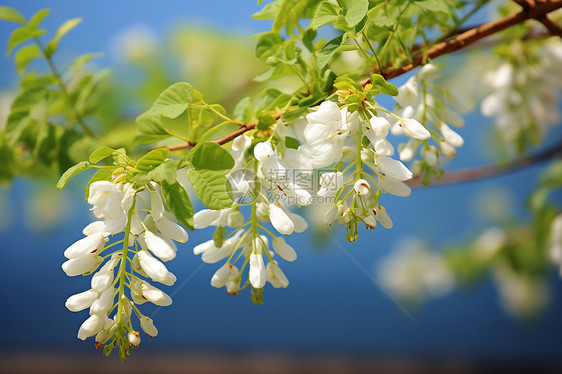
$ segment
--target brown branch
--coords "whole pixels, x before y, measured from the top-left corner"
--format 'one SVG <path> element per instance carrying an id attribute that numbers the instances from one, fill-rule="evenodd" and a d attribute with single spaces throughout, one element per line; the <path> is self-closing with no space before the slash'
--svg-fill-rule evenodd
<path id="1" fill-rule="evenodd" d="M 537 164 L 553 159 L 562 157 L 562 142 L 550 148 L 536 154 L 522 157 L 516 160 L 501 164 L 490 165 L 455 171 L 448 172 L 439 179 L 432 179 L 429 187 L 434 186 L 447 185 L 461 183 L 471 182 L 503 175 L 509 173 L 519 171 Z M 417 177 L 406 182 L 412 188 L 425 187 L 420 177 Z"/>
<path id="2" fill-rule="evenodd" d="M 556 36 L 562 37 L 562 27 L 550 19 L 549 19 L 547 15 L 543 15 L 538 17 L 533 17 L 538 21 L 544 25 L 551 35 Z M 528 12 L 531 8 L 536 6 L 535 0 L 512 0 L 522 7 L 525 12 Z"/>
<path id="3" fill-rule="evenodd" d="M 457 35 L 456 37 L 437 44 L 429 48 L 425 51 L 415 56 L 411 62 L 407 62 L 398 68 L 389 71 L 385 71 L 382 75 L 387 79 L 391 79 L 406 73 L 422 65 L 429 59 L 434 59 L 440 56 L 454 52 L 463 48 L 477 41 L 532 18 L 540 18 L 553 11 L 562 7 L 562 0 L 547 0 L 536 3 L 528 9 L 470 29 Z M 231 141 L 238 136 L 248 131 L 255 129 L 257 122 L 250 122 L 242 125 L 239 129 L 224 137 L 213 141 L 218 144 L 222 145 Z M 172 150 L 192 148 L 196 143 L 177 144 L 165 147 Z M 359 83 L 363 86 L 371 82 L 368 78 Z M 274 115 L 274 119 L 279 119 L 284 112 L 280 112 Z"/>

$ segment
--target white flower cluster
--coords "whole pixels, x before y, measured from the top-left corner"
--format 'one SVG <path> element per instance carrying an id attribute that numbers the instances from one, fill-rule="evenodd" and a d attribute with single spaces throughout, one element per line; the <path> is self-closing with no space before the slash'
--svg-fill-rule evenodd
<path id="1" fill-rule="evenodd" d="M 420 154 L 424 162 L 416 161 L 413 167 L 415 176 L 421 174 L 424 167 L 433 168 L 438 164 L 440 155 L 451 158 L 456 156 L 456 149 L 464 145 L 464 140 L 451 126 L 459 128 L 465 126 L 465 121 L 457 111 L 463 112 L 467 109 L 456 97 L 441 87 L 432 82 L 438 75 L 438 69 L 434 64 L 430 63 L 423 66 L 416 75 L 408 79 L 406 83 L 399 88 L 399 95 L 395 98 L 397 105 L 396 114 L 403 117 L 412 117 L 424 124 L 428 123 L 432 126 L 431 136 L 436 143 L 437 147 L 428 143 L 429 135 L 424 139 L 412 136 L 411 131 L 401 123 L 395 121 L 391 129 L 392 133 L 396 135 L 404 134 L 409 136 L 413 139 L 398 146 L 400 159 L 405 162 L 412 161 L 421 145 Z"/>
<path id="2" fill-rule="evenodd" d="M 505 142 L 514 143 L 521 149 L 530 141 L 533 145 L 543 139 L 549 128 L 559 124 L 560 114 L 559 103 L 560 91 L 562 87 L 562 73 L 560 67 L 562 63 L 562 42 L 556 38 L 537 46 L 531 46 L 527 51 L 519 42 L 511 44 L 513 51 L 511 60 L 506 60 L 497 68 L 488 72 L 484 78 L 491 92 L 483 100 L 481 106 L 481 113 L 487 117 L 493 117 L 499 134 Z"/>
<path id="3" fill-rule="evenodd" d="M 257 174 L 241 169 L 242 163 L 238 162 L 252 142 L 243 134 L 235 140 L 231 153 L 237 163 L 228 176 L 239 199 L 233 207 L 221 210 L 201 210 L 194 215 L 194 227 L 199 230 L 213 225 L 219 230 L 226 227 L 234 229 L 229 235 L 218 240 L 213 239 L 198 245 L 193 250 L 195 255 L 201 255 L 202 260 L 207 263 L 215 263 L 228 258 L 225 264 L 215 272 L 211 280 L 211 286 L 218 288 L 225 287 L 228 294 L 235 295 L 248 284 L 258 291 L 268 282 L 275 288 L 288 287 L 289 281 L 274 258 L 275 254 L 287 261 L 294 261 L 297 255 L 294 249 L 280 236 L 275 235 L 263 225 L 269 222 L 282 236 L 305 231 L 308 225 L 302 217 L 293 213 L 283 203 L 279 195 L 286 196 L 290 195 L 305 204 L 309 203 L 310 194 L 287 177 L 287 169 L 274 151 L 270 141 L 261 142 L 255 145 L 254 152 Z M 248 223 L 240 210 L 249 205 L 251 211 Z M 258 231 L 266 232 L 271 237 L 271 246 L 267 237 Z M 242 277 L 246 267 L 249 270 L 242 283 Z M 242 202 L 248 196 L 252 198 L 250 202 Z M 268 261 L 265 266 L 264 254 Z M 240 268 L 235 265 L 241 261 Z"/>
<path id="4" fill-rule="evenodd" d="M 388 257 L 384 258 L 377 266 L 377 273 L 386 287 L 401 300 L 413 304 L 419 304 L 429 298 L 442 296 L 450 292 L 455 283 L 454 274 L 440 254 L 427 250 L 421 242 L 415 239 L 406 239 L 399 244 Z"/>
<path id="5" fill-rule="evenodd" d="M 69 259 L 61 266 L 68 276 L 87 275 L 94 273 L 91 282 L 91 288 L 68 298 L 66 305 L 69 310 L 76 312 L 89 308 L 90 316 L 79 329 L 78 338 L 83 340 L 95 335 L 96 346 L 102 346 L 111 339 L 116 340 L 124 337 L 118 334 L 126 333 L 130 344 L 136 347 L 140 342 L 139 333 L 132 328 L 131 317 L 133 310 L 139 319 L 141 328 L 152 337 L 157 335 L 158 331 L 149 317 L 143 315 L 136 306 L 148 301 L 161 306 L 168 306 L 173 302 L 167 294 L 140 277 L 141 276 L 166 285 L 173 285 L 177 278 L 162 264 L 175 258 L 177 249 L 174 241 L 185 243 L 188 239 L 188 233 L 175 222 L 173 216 L 165 210 L 157 185 L 151 185 L 151 190 L 136 191 L 131 184 L 98 180 L 90 185 L 88 201 L 92 206 L 92 211 L 99 220 L 88 225 L 83 231 L 85 238 L 79 240 L 66 249 L 64 256 Z M 110 237 L 124 232 L 126 237 L 107 246 Z M 108 250 L 119 243 L 123 246 L 112 252 Z M 125 293 L 125 288 L 130 288 L 130 298 Z M 97 268 L 105 261 L 104 265 L 96 272 Z M 113 318 L 108 317 L 115 310 Z M 115 268 L 119 271 L 115 277 Z"/>

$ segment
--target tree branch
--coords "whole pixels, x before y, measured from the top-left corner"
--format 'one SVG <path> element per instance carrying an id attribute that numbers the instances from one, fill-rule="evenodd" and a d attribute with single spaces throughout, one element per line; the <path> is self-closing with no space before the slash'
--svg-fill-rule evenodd
<path id="1" fill-rule="evenodd" d="M 551 35 L 556 36 L 562 37 L 562 28 L 556 23 L 550 19 L 545 15 L 541 15 L 543 16 L 536 17 L 535 16 L 536 20 L 542 23 L 550 33 Z M 528 12 L 530 8 L 536 6 L 535 0 L 512 0 L 522 7 L 524 11 Z"/>
<path id="2" fill-rule="evenodd" d="M 551 148 L 545 150 L 534 155 L 525 156 L 518 159 L 502 164 L 490 165 L 455 171 L 446 172 L 446 174 L 439 179 L 432 179 L 430 184 L 426 187 L 446 185 L 461 183 L 471 182 L 503 175 L 509 173 L 519 171 L 537 164 L 553 159 L 562 157 L 562 141 Z M 406 182 L 411 188 L 425 187 L 420 177 L 416 177 Z"/>
<path id="3" fill-rule="evenodd" d="M 453 38 L 437 44 L 429 48 L 423 52 L 415 56 L 411 62 L 407 62 L 398 68 L 389 71 L 385 71 L 382 75 L 388 80 L 406 73 L 422 65 L 429 59 L 434 59 L 440 56 L 454 52 L 463 48 L 477 41 L 532 18 L 540 18 L 553 11 L 562 8 L 562 0 L 546 0 L 536 3 L 528 9 L 470 29 L 457 35 Z M 255 129 L 257 123 L 256 121 L 243 124 L 237 130 L 222 138 L 212 141 L 220 145 L 226 144 L 238 136 L 248 131 Z M 192 148 L 196 143 L 177 144 L 165 147 L 172 150 Z M 368 78 L 359 83 L 363 86 L 371 82 Z M 284 112 L 280 112 L 274 115 L 274 119 L 279 119 Z"/>

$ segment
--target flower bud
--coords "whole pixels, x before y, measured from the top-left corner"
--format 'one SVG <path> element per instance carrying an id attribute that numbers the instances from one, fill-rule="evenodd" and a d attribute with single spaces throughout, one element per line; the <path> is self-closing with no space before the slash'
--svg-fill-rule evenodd
<path id="1" fill-rule="evenodd" d="M 220 216 L 221 211 L 217 210 L 204 209 L 194 214 L 194 228 L 198 229 L 202 229 L 207 227 L 214 224 L 212 223 L 217 220 Z"/>
<path id="2" fill-rule="evenodd" d="M 252 286 L 257 289 L 263 288 L 265 284 L 266 280 L 266 271 L 262 255 L 257 253 L 252 253 L 250 256 L 250 261 L 249 280 Z"/>
<path id="3" fill-rule="evenodd" d="M 143 236 L 149 250 L 150 250 L 159 258 L 164 262 L 169 261 L 175 258 L 177 249 L 176 245 L 170 240 L 162 237 L 152 232 L 147 230 L 145 231 Z"/>
<path id="4" fill-rule="evenodd" d="M 365 180 L 364 179 L 360 179 L 355 182 L 354 187 L 355 192 L 359 195 L 367 195 L 371 192 L 369 183 Z"/>
<path id="5" fill-rule="evenodd" d="M 90 307 L 94 301 L 98 300 L 99 294 L 94 290 L 91 289 L 71 296 L 66 301 L 65 305 L 69 310 L 73 312 L 77 312 L 85 309 Z"/>
<path id="6" fill-rule="evenodd" d="M 93 336 L 100 332 L 104 326 L 105 322 L 104 318 L 94 314 L 84 321 L 79 330 L 78 335 L 78 339 L 84 340 L 89 337 Z"/>
<path id="7" fill-rule="evenodd" d="M 274 251 L 282 258 L 287 261 L 291 262 L 297 259 L 297 254 L 293 248 L 289 245 L 288 245 L 283 237 L 278 237 L 273 240 L 272 244 Z"/>
<path id="8" fill-rule="evenodd" d="M 254 148 L 254 156 L 258 161 L 262 161 L 273 156 L 274 152 L 270 141 L 264 141 L 266 142 L 261 142 L 256 144 Z"/>
<path id="9" fill-rule="evenodd" d="M 285 275 L 278 265 L 277 261 L 270 261 L 266 267 L 267 281 L 271 283 L 274 288 L 284 288 L 288 287 L 289 282 Z"/>
<path id="10" fill-rule="evenodd" d="M 156 337 L 158 335 L 158 331 L 154 324 L 152 319 L 146 316 L 142 316 L 140 319 L 140 324 L 143 331 L 147 334 L 152 337 Z"/>
<path id="11" fill-rule="evenodd" d="M 141 339 L 139 333 L 140 332 L 135 331 L 128 333 L 128 340 L 130 345 L 134 347 L 138 347 L 140 345 Z"/>
<path id="12" fill-rule="evenodd" d="M 280 233 L 285 235 L 289 235 L 293 233 L 295 227 L 293 221 L 289 217 L 285 211 L 281 208 L 274 204 L 269 204 L 269 218 L 274 228 Z"/>
<path id="13" fill-rule="evenodd" d="M 399 124 L 406 135 L 412 138 L 420 140 L 425 140 L 430 138 L 431 134 L 421 123 L 416 120 L 412 118 L 406 118 Z"/>

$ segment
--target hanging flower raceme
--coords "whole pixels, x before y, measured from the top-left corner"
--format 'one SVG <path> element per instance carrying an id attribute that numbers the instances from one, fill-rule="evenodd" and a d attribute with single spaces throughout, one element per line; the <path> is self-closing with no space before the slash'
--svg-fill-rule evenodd
<path id="1" fill-rule="evenodd" d="M 69 297 L 65 304 L 70 311 L 79 312 L 89 308 L 89 316 L 79 328 L 78 338 L 83 340 L 95 336 L 95 347 L 104 347 L 104 353 L 108 354 L 118 345 L 121 359 L 126 358 L 131 348 L 139 346 L 141 340 L 139 329 L 152 337 L 159 333 L 151 318 L 143 314 L 137 306 L 147 302 L 160 306 L 166 306 L 172 303 L 170 296 L 154 283 L 170 286 L 175 283 L 177 277 L 169 271 L 164 263 L 175 258 L 177 250 L 176 243 L 186 243 L 189 235 L 177 222 L 174 214 L 164 207 L 170 205 L 169 200 L 164 205 L 163 196 L 175 193 L 178 198 L 188 196 L 177 181 L 172 184 L 162 181 L 162 187 L 157 183 L 144 179 L 143 158 L 137 164 L 120 151 L 108 150 L 104 157 L 113 154 L 116 165 L 98 167 L 102 170 L 109 170 L 106 180 L 94 180 L 89 184 L 87 200 L 96 219 L 82 230 L 85 237 L 70 245 L 63 253 L 68 260 L 61 265 L 67 276 L 92 275 L 89 289 Z M 158 152 L 165 162 L 167 152 Z M 154 152 L 146 157 L 154 163 Z M 138 324 L 132 317 L 137 316 Z M 96 160 L 95 152 L 91 159 Z M 184 222 L 189 226 L 189 219 Z M 174 171 L 173 177 L 178 177 Z"/>
<path id="2" fill-rule="evenodd" d="M 457 149 L 464 144 L 464 140 L 452 127 L 461 128 L 466 123 L 459 113 L 467 110 L 466 106 L 451 93 L 434 82 L 438 76 L 438 67 L 432 63 L 428 63 L 421 68 L 416 75 L 409 78 L 407 82 L 398 89 L 399 93 L 395 98 L 397 106 L 392 115 L 384 114 L 391 124 L 391 132 L 395 135 L 406 135 L 411 139 L 398 146 L 400 160 L 404 162 L 414 161 L 412 169 L 415 176 L 421 175 L 425 184 L 429 183 L 431 175 L 439 177 L 443 174 L 443 170 L 439 168 L 439 164 L 445 159 L 456 157 Z M 418 151 L 420 158 L 416 158 Z"/>
<path id="3" fill-rule="evenodd" d="M 201 255 L 202 261 L 213 264 L 227 259 L 211 278 L 211 286 L 218 288 L 224 287 L 229 295 L 236 295 L 246 287 L 250 287 L 252 300 L 256 303 L 263 302 L 262 292 L 267 282 L 276 288 L 287 288 L 289 281 L 281 269 L 278 261 L 274 259 L 276 255 L 287 261 L 293 261 L 297 258 L 296 251 L 284 240 L 283 235 L 302 232 L 307 229 L 307 223 L 302 217 L 291 212 L 287 204 L 309 205 L 311 194 L 291 179 L 292 170 L 287 167 L 270 140 L 255 143 L 247 164 L 254 164 L 254 170 L 246 169 L 240 158 L 251 145 L 248 137 L 243 135 L 234 140 L 235 147 L 230 151 L 234 158 L 239 160 L 228 176 L 234 191 L 235 200 L 231 207 L 220 210 L 203 209 L 194 215 L 194 228 L 201 229 L 211 226 L 217 227 L 212 239 L 195 246 L 193 250 L 195 255 Z M 241 211 L 250 211 L 247 219 Z M 281 235 L 276 235 L 266 225 L 277 231 Z M 233 229 L 229 234 L 225 233 L 227 228 Z"/>
<path id="4" fill-rule="evenodd" d="M 560 119 L 559 94 L 562 87 L 562 75 L 559 68 L 562 61 L 562 43 L 557 39 L 550 38 L 542 42 L 521 43 L 520 39 L 509 46 L 511 52 L 508 59 L 502 56 L 503 63 L 496 69 L 490 71 L 485 74 L 483 82 L 490 92 L 481 103 L 481 111 L 484 116 L 493 118 L 499 135 L 501 139 L 520 152 L 529 146 L 538 144 L 544 137 L 550 128 L 558 124 Z"/>

